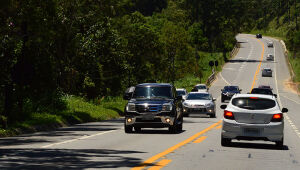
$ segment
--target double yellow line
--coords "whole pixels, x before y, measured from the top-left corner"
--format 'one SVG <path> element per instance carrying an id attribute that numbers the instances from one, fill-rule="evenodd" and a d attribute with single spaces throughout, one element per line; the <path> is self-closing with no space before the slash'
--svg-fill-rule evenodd
<path id="1" fill-rule="evenodd" d="M 260 71 L 261 65 L 263 60 L 264 52 L 265 48 L 264 45 L 260 40 L 256 39 L 261 45 L 262 47 L 261 57 L 260 62 L 255 73 L 253 81 L 250 92 L 252 89 L 253 89 L 256 83 L 257 77 Z M 253 39 L 255 39 L 254 37 Z"/>
<path id="2" fill-rule="evenodd" d="M 140 170 L 146 167 L 147 166 L 153 166 L 153 162 L 154 162 L 159 159 L 166 155 L 187 144 L 194 140 L 201 135 L 207 132 L 220 124 L 222 120 L 221 120 L 216 123 L 215 123 L 202 131 L 197 133 L 191 137 L 175 145 L 160 153 L 154 156 L 143 162 L 143 163 L 136 167 L 132 168 L 132 170 Z M 154 165 L 157 166 L 158 168 L 160 167 L 162 167 L 158 165 Z"/>

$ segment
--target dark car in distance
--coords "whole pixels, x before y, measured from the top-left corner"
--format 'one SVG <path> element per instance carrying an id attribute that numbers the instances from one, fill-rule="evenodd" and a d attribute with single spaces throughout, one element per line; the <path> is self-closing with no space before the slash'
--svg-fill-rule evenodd
<path id="1" fill-rule="evenodd" d="M 224 102 L 226 100 L 230 100 L 234 94 L 239 94 L 242 90 L 238 88 L 240 87 L 236 86 L 224 86 L 223 90 L 222 88 L 221 91 L 221 102 Z"/>
<path id="2" fill-rule="evenodd" d="M 132 95 L 124 95 L 124 99 L 129 100 L 125 108 L 124 115 L 125 113 L 125 121 L 124 125 L 125 133 L 132 133 L 133 129 L 137 132 L 141 131 L 141 128 L 161 128 L 168 127 L 170 133 L 176 133 L 182 131 L 183 119 L 182 96 L 177 96 L 176 92 L 176 88 L 171 84 L 165 83 L 143 83 L 135 86 L 134 91 Z"/>
<path id="3" fill-rule="evenodd" d="M 262 34 L 256 34 L 256 38 L 262 38 Z"/>
<path id="4" fill-rule="evenodd" d="M 257 88 L 253 88 L 250 93 L 251 94 L 259 94 L 268 95 L 272 95 L 276 97 L 278 97 L 276 96 L 278 95 L 273 93 L 271 88 L 265 87 L 267 88 L 261 88 L 264 86 L 261 86 Z"/>

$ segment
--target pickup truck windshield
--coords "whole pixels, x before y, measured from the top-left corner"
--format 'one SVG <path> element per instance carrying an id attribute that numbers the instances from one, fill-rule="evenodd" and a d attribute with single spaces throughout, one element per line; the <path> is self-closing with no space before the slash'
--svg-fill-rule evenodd
<path id="1" fill-rule="evenodd" d="M 147 86 L 143 87 L 136 87 L 133 97 L 136 98 L 144 98 L 155 99 L 159 99 L 172 98 L 171 87 L 162 87 L 156 86 L 152 87 Z"/>

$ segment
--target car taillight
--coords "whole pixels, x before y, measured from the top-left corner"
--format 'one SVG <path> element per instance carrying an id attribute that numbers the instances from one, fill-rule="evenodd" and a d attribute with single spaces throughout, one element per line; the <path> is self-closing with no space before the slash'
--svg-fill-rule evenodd
<path id="1" fill-rule="evenodd" d="M 283 114 L 281 113 L 277 114 L 274 114 L 272 118 L 271 122 L 281 122 L 283 118 Z"/>
<path id="2" fill-rule="evenodd" d="M 225 110 L 224 111 L 224 118 L 232 120 L 234 120 L 234 116 L 232 112 Z"/>

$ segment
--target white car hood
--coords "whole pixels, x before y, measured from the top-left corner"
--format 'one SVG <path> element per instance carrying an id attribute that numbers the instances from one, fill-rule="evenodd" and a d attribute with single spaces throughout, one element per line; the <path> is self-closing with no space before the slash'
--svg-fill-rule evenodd
<path id="1" fill-rule="evenodd" d="M 210 100 L 187 100 L 184 102 L 190 105 L 203 105 L 203 106 L 207 104 L 213 102 Z"/>

